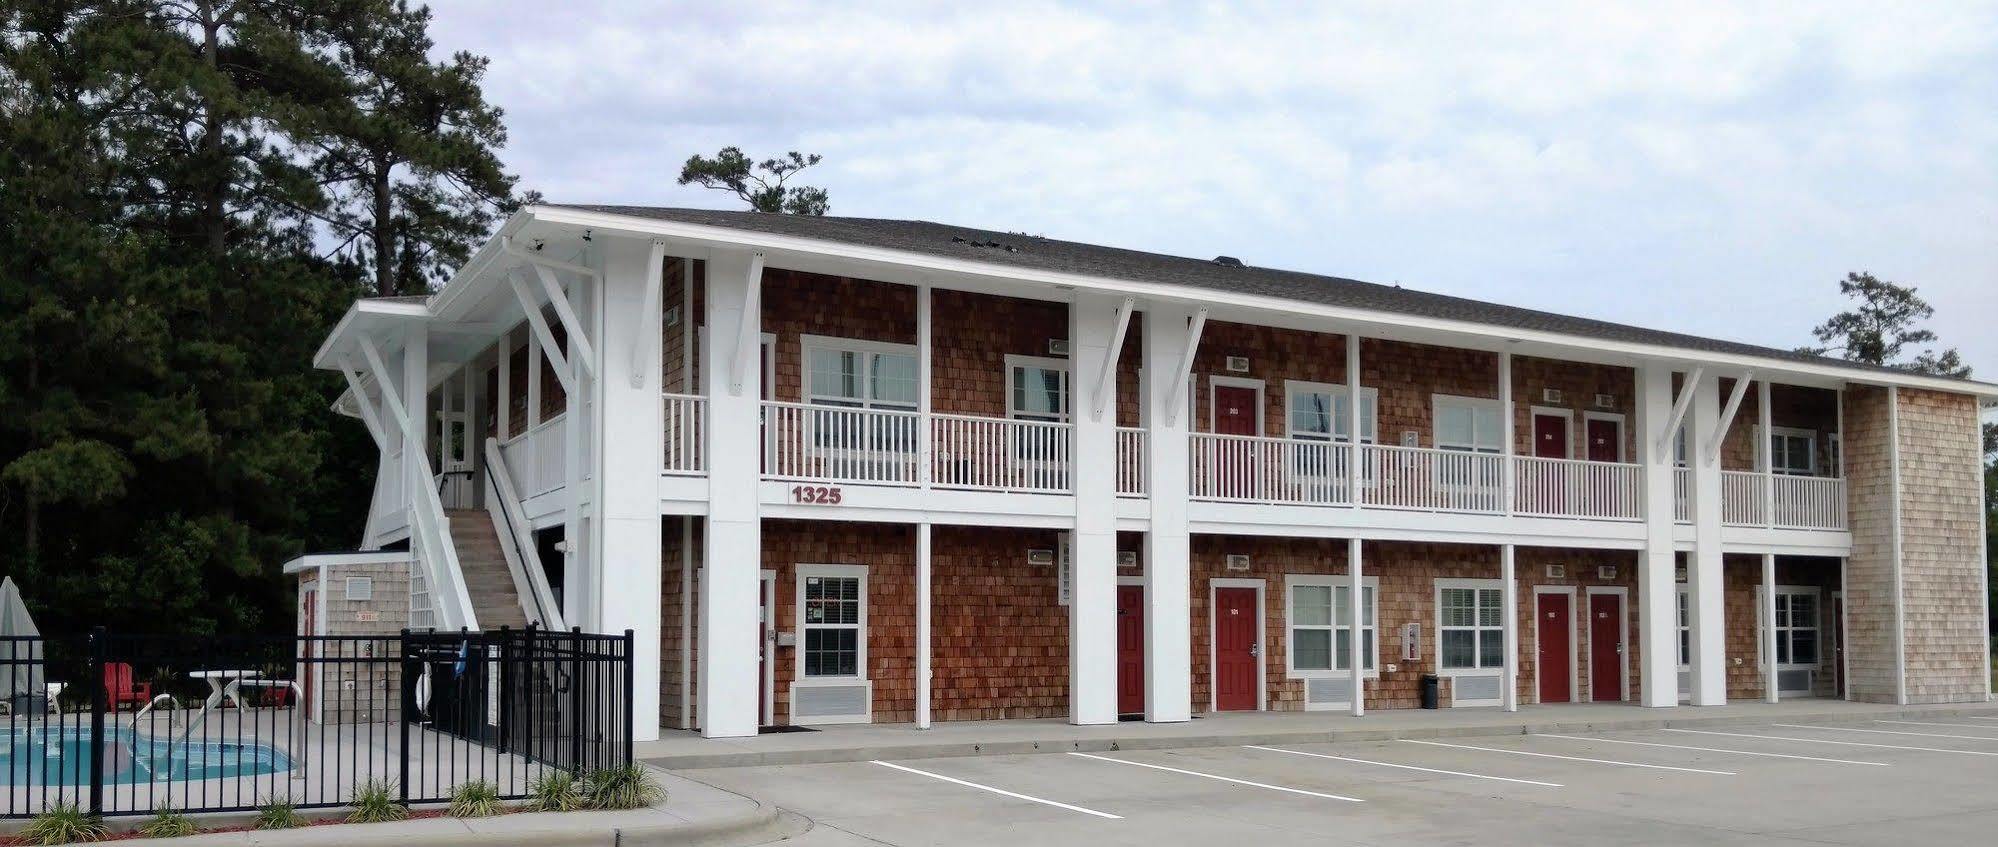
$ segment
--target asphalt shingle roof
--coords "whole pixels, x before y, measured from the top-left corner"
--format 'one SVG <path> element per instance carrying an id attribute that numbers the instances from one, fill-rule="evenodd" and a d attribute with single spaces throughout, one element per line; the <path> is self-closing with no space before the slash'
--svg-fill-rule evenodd
<path id="1" fill-rule="evenodd" d="M 549 204 L 556 207 L 812 239 L 1031 269 L 1263 296 L 1301 302 L 1560 334 L 1590 339 L 1646 344 L 1704 352 L 1761 357 L 1875 372 L 1906 373 L 1899 369 L 1864 364 L 1788 350 L 1622 324 L 1337 277 L 1183 257 L 913 220 L 799 216 L 740 211 L 609 205 Z"/>

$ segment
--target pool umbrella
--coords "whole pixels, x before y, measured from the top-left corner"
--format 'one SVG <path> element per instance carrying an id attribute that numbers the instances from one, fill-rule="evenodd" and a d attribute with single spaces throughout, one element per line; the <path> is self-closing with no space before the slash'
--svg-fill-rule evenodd
<path id="1" fill-rule="evenodd" d="M 48 695 L 44 685 L 43 645 L 39 638 L 40 634 L 28 611 L 17 586 L 10 576 L 0 580 L 0 695 L 19 712 L 21 704 L 32 702 Z"/>

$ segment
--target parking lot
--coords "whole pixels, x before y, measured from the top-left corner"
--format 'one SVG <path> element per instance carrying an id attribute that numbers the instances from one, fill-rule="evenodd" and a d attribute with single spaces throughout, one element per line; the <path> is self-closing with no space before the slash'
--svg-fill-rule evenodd
<path id="1" fill-rule="evenodd" d="M 815 822 L 806 844 L 982 845 L 989 844 L 1159 845 L 1422 844 L 1534 845 L 1823 843 L 1827 844 L 1992 844 L 1998 832 L 1998 718 L 1940 717 L 1814 725 L 1773 722 L 1713 728 L 1526 735 L 862 762 L 705 770 L 697 779 L 767 800 Z"/>

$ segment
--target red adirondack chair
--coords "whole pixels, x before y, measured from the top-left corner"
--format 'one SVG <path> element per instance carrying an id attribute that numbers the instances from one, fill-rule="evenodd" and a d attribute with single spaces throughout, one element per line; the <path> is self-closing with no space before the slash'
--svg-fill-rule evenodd
<path id="1" fill-rule="evenodd" d="M 124 704 L 135 704 L 141 707 L 152 699 L 151 683 L 135 682 L 133 678 L 134 672 L 131 664 L 119 662 L 107 662 L 104 666 L 103 684 L 106 692 L 107 704 L 115 712 Z"/>

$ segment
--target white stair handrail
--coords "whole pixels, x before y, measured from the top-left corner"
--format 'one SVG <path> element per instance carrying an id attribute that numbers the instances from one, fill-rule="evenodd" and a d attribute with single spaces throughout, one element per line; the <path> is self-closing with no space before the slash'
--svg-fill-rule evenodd
<path id="1" fill-rule="evenodd" d="M 409 492 L 411 521 L 411 547 L 425 567 L 433 610 L 434 625 L 441 630 L 479 628 L 460 566 L 440 497 L 432 486 L 422 483 Z M 405 460 L 417 463 L 416 479 L 427 480 L 432 478 L 428 457 L 419 451 L 412 456 L 405 455 Z"/>
<path id="2" fill-rule="evenodd" d="M 547 629 L 566 630 L 567 626 L 540 563 L 537 549 L 531 536 L 497 440 L 489 437 L 485 443 L 487 489 L 486 505 L 498 532 L 501 549 L 515 583 L 516 591 L 527 619 Z"/>

